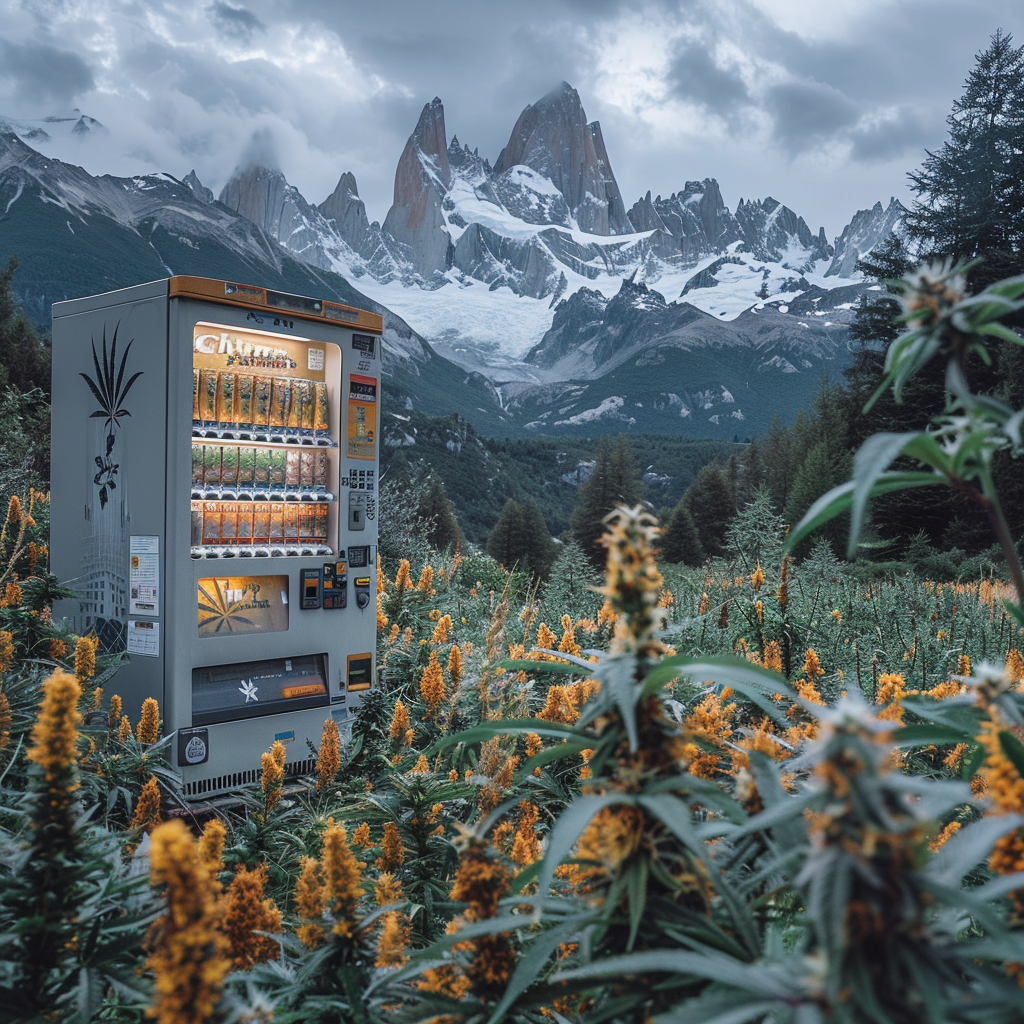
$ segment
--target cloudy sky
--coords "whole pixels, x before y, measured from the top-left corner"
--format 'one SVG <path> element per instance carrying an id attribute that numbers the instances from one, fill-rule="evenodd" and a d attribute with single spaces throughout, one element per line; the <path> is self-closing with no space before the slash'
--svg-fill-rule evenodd
<path id="1" fill-rule="evenodd" d="M 977 54 L 999 27 L 1024 44 L 1024 5 L 1018 0 L 609 0 L 359 0 L 0 0 L 0 117 L 33 118 L 78 109 L 102 122 L 110 132 L 88 142 L 58 138 L 45 151 L 99 173 L 128 174 L 161 170 L 183 177 L 192 168 L 217 193 L 238 164 L 255 159 L 274 162 L 311 202 L 323 201 L 343 171 L 354 171 L 371 219 L 383 220 L 390 203 L 396 162 L 424 104 L 437 95 L 444 101 L 447 132 L 495 160 L 521 111 L 564 79 L 577 88 L 589 119 L 599 121 L 627 207 L 645 192 L 669 194 L 690 179 L 717 177 L 727 204 L 771 194 L 834 237 L 857 209 L 894 195 L 908 201 L 905 174 L 946 137 L 944 121 Z"/>

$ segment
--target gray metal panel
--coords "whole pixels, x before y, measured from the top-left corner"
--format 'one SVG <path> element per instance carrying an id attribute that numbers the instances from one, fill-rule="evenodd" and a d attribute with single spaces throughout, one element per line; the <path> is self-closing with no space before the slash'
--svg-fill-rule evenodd
<path id="1" fill-rule="evenodd" d="M 52 305 L 52 315 L 54 319 L 118 305 L 168 295 L 168 278 L 155 281 L 128 287 L 105 293 L 62 301 Z"/>
<path id="2" fill-rule="evenodd" d="M 144 697 L 163 699 L 165 615 L 169 587 L 165 546 L 165 471 L 163 461 L 166 426 L 167 354 L 167 282 L 156 283 L 60 304 L 64 312 L 53 320 L 51 523 L 51 565 L 58 578 L 78 592 L 78 598 L 57 603 L 53 615 L 66 619 L 77 634 L 95 629 L 110 650 L 124 650 L 129 613 L 129 539 L 132 534 L 159 538 L 160 615 L 131 616 L 158 625 L 163 633 L 159 657 L 131 656 L 109 688 L 123 697 L 125 712 L 135 720 Z M 120 398 L 107 408 L 83 378 L 87 376 L 101 393 L 120 387 Z M 104 341 L 114 371 L 104 370 Z"/>
<path id="3" fill-rule="evenodd" d="M 171 387 L 167 442 L 167 562 L 175 583 L 166 611 L 168 636 L 175 640 L 167 645 L 167 682 L 164 712 L 166 732 L 192 726 L 191 692 L 192 668 L 282 657 L 326 653 L 332 707 L 311 711 L 293 712 L 209 726 L 210 760 L 199 766 L 179 765 L 186 785 L 258 769 L 260 756 L 280 733 L 295 732 L 290 759 L 306 758 L 306 740 L 318 746 L 323 723 L 344 695 L 348 655 L 375 652 L 376 635 L 375 567 L 376 521 L 354 534 L 347 530 L 347 489 L 338 485 L 350 470 L 342 449 L 331 450 L 330 464 L 339 501 L 330 505 L 332 544 L 343 553 L 351 543 L 371 546 L 370 566 L 360 573 L 371 578 L 370 600 L 365 610 L 357 607 L 349 573 L 349 603 L 347 609 L 302 611 L 299 606 L 301 569 L 321 567 L 327 556 L 265 558 L 191 559 L 190 554 L 191 431 L 192 417 L 192 340 L 195 324 L 201 321 L 325 343 L 331 395 L 332 434 L 345 440 L 349 364 L 358 365 L 350 327 L 299 319 L 189 298 L 170 299 L 169 323 L 171 380 L 180 379 L 180 388 Z M 290 615 L 288 632 L 199 638 L 197 626 L 197 587 L 199 578 L 279 574 L 289 577 Z M 379 380 L 379 342 L 374 357 L 362 372 Z M 352 463 L 377 474 L 377 460 Z"/>

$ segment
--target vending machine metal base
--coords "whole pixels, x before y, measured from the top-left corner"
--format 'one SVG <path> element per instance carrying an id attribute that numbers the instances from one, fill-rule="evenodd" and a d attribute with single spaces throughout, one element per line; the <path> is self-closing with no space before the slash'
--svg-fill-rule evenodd
<path id="1" fill-rule="evenodd" d="M 290 773 L 311 769 L 309 744 L 319 745 L 325 718 L 344 726 L 374 679 L 378 451 L 382 317 L 329 301 L 211 279 L 176 277 L 53 306 L 51 566 L 77 596 L 57 604 L 53 612 L 79 634 L 96 634 L 104 650 L 127 655 L 108 687 L 135 717 L 147 696 L 160 700 L 165 734 L 174 733 L 171 754 L 189 799 L 206 799 L 259 779 L 260 755 L 278 739 L 287 744 Z"/>

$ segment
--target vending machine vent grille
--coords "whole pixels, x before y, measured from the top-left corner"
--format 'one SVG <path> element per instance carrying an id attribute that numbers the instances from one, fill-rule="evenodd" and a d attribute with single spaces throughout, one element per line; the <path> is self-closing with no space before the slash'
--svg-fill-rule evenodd
<path id="1" fill-rule="evenodd" d="M 259 781 L 261 772 L 258 768 L 189 782 L 184 784 L 183 790 L 185 797 L 194 797 L 229 792 Z M 307 759 L 286 764 L 285 772 L 288 777 L 296 777 L 311 774 L 315 769 L 315 759 Z"/>

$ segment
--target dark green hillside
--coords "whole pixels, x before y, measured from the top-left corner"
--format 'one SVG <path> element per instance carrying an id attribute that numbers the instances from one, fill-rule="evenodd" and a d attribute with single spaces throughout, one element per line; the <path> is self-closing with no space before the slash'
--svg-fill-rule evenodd
<path id="1" fill-rule="evenodd" d="M 461 417 L 431 418 L 414 413 L 384 415 L 381 472 L 385 479 L 409 479 L 432 470 L 442 479 L 467 539 L 482 545 L 507 500 L 533 500 L 540 510 L 551 534 L 557 537 L 566 531 L 576 501 L 578 484 L 584 479 L 597 447 L 596 436 L 512 438 L 485 438 Z M 742 446 L 720 441 L 698 440 L 673 436 L 630 435 L 627 440 L 639 467 L 647 476 L 646 499 L 656 508 L 673 506 L 706 463 L 717 459 L 723 462 Z"/>
<path id="2" fill-rule="evenodd" d="M 0 174 L 0 232 L 0 266 L 16 255 L 20 264 L 11 284 L 27 317 L 45 337 L 49 334 L 52 302 L 100 293 L 176 274 L 185 274 L 256 283 L 296 294 L 318 295 L 384 314 L 391 335 L 404 335 L 417 358 L 397 356 L 386 360 L 385 408 L 403 410 L 409 405 L 424 414 L 436 416 L 459 411 L 484 432 L 505 435 L 516 429 L 501 409 L 492 388 L 481 375 L 468 373 L 425 347 L 403 323 L 351 286 L 342 276 L 304 264 L 264 237 L 253 225 L 218 204 L 205 208 L 212 223 L 206 227 L 169 205 L 130 227 L 101 212 L 83 214 L 60 205 L 29 176 L 16 169 Z M 185 187 L 167 180 L 168 201 L 200 207 Z"/>
<path id="3" fill-rule="evenodd" d="M 799 410 L 810 406 L 826 375 L 837 380 L 851 358 L 844 345 L 833 358 L 815 358 L 810 366 L 801 366 L 797 373 L 762 364 L 771 357 L 762 350 L 736 346 L 685 350 L 665 345 L 645 352 L 638 358 L 611 371 L 596 381 L 574 381 L 572 400 L 535 391 L 525 394 L 513 409 L 534 431 L 584 437 L 605 434 L 678 434 L 689 438 L 742 439 L 764 435 L 776 415 L 784 423 L 791 423 Z M 597 409 L 612 395 L 623 399 L 622 404 L 608 415 L 588 419 L 585 411 Z M 701 395 L 706 393 L 710 408 L 702 408 Z M 681 398 L 691 410 L 683 417 Z M 733 401 L 723 400 L 723 387 L 729 392 Z"/>

